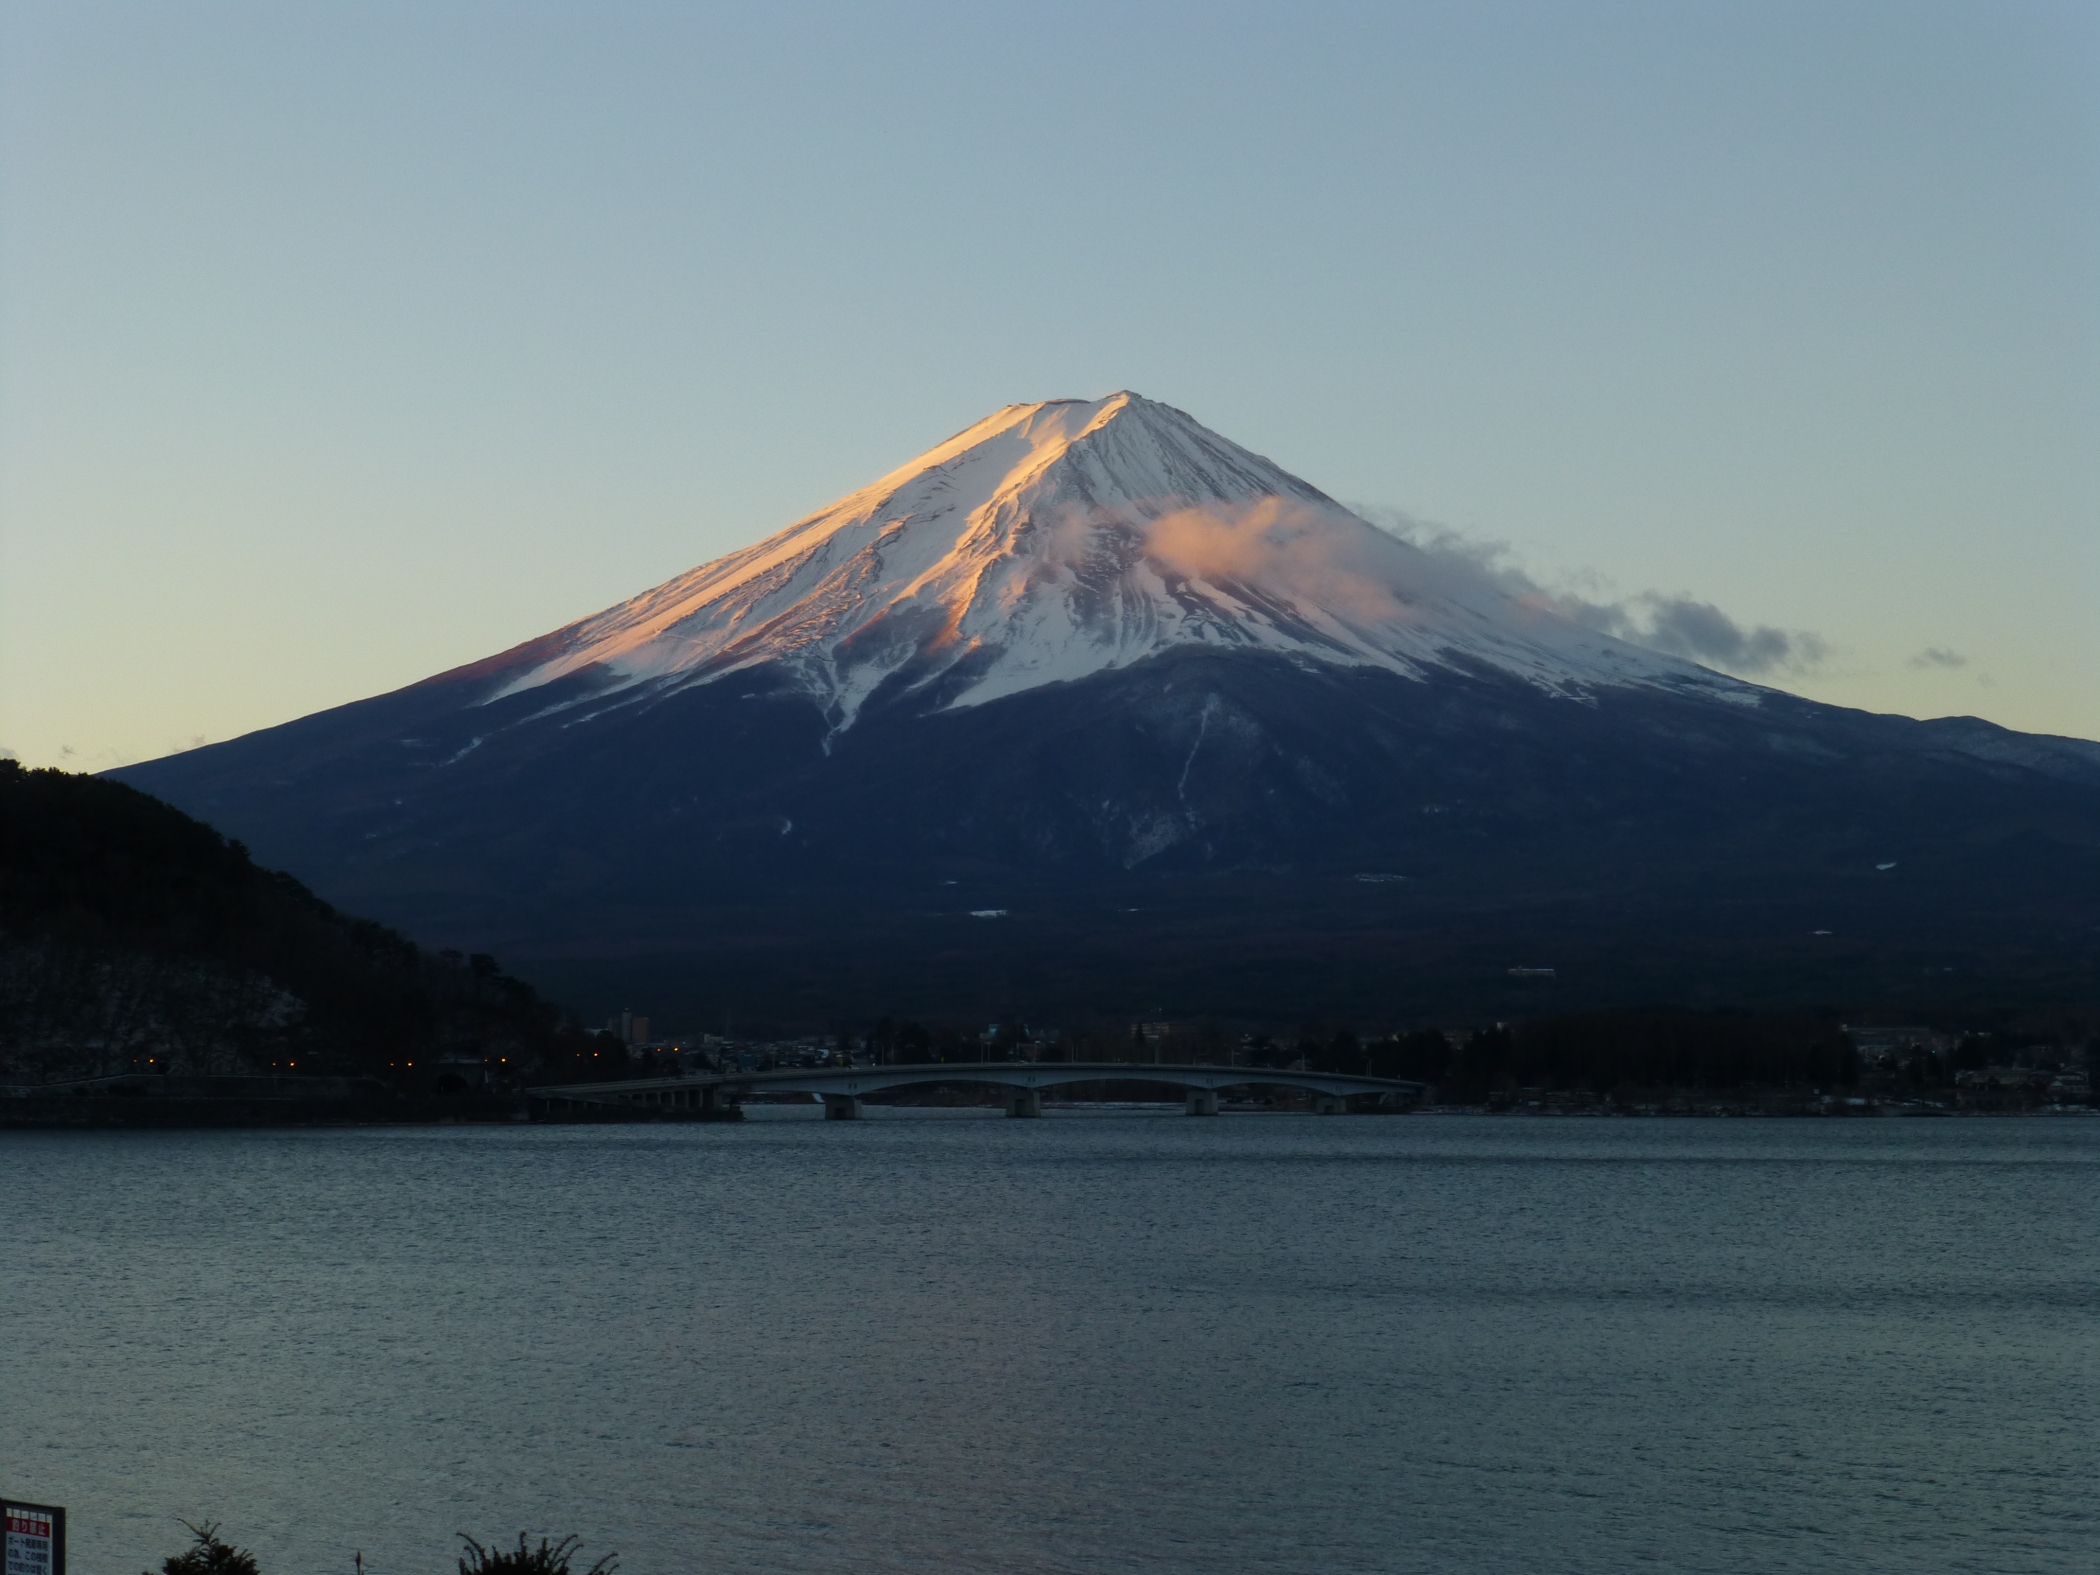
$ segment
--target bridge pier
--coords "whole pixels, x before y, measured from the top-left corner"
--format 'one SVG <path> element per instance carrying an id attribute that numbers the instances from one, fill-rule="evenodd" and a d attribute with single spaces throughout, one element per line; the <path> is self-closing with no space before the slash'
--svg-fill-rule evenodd
<path id="1" fill-rule="evenodd" d="M 859 1120 L 864 1118 L 861 1100 L 857 1097 L 849 1095 L 822 1094 L 826 1120 Z"/>
<path id="2" fill-rule="evenodd" d="M 1186 1095 L 1185 1112 L 1191 1116 L 1215 1116 L 1219 1114 L 1219 1097 L 1215 1089 L 1190 1089 Z"/>
<path id="3" fill-rule="evenodd" d="M 1006 1096 L 1007 1116 L 1021 1118 L 1036 1118 L 1042 1115 L 1041 1093 L 1034 1089 L 1011 1089 Z"/>
<path id="4" fill-rule="evenodd" d="M 1347 1109 L 1347 1102 L 1344 1096 L 1322 1093 L 1315 1096 L 1315 1112 L 1319 1114 L 1344 1114 Z"/>

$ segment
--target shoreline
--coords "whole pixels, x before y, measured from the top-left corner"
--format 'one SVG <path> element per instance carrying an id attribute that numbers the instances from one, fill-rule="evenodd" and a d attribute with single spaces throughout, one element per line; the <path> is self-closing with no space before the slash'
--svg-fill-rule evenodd
<path id="1" fill-rule="evenodd" d="M 744 1120 L 742 1106 L 707 1112 L 645 1108 L 553 1113 L 532 1109 L 524 1096 L 432 1095 L 363 1100 L 137 1099 L 59 1097 L 0 1099 L 0 1131 L 250 1130 L 398 1126 L 694 1125 Z M 1966 1108 L 1905 1102 L 1838 1104 L 1828 1108 L 1759 1108 L 1754 1105 L 1715 1101 L 1683 1108 L 1634 1107 L 1495 1108 L 1482 1105 L 1426 1105 L 1405 1109 L 1349 1111 L 1355 1116 L 1463 1118 L 1705 1120 L 2068 1118 L 2100 1116 L 2095 1107 L 2042 1105 L 2019 1108 Z M 1045 1102 L 1046 1113 L 1065 1115 L 1153 1111 L 1156 1106 L 1142 1102 Z M 1304 1115 L 1308 1110 L 1239 1108 L 1223 1112 L 1229 1116 Z M 944 1104 L 869 1106 L 873 1109 L 977 1109 L 977 1105 Z M 1158 1114 L 1178 1113 L 1172 1104 L 1157 1103 Z M 801 1108 L 774 1100 L 779 1108 Z"/>

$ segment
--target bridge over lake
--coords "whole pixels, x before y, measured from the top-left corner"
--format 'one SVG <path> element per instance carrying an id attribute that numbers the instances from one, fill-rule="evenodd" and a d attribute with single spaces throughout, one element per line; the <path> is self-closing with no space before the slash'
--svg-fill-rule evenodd
<path id="1" fill-rule="evenodd" d="M 1135 1082 L 1183 1089 L 1188 1115 L 1217 1115 L 1220 1091 L 1236 1088 L 1288 1088 L 1312 1093 L 1317 1112 L 1341 1113 L 1352 1097 L 1371 1096 L 1413 1103 L 1426 1097 L 1426 1084 L 1349 1074 L 1254 1067 L 1120 1062 L 1096 1063 L 987 1062 L 873 1066 L 833 1066 L 760 1071 L 733 1071 L 689 1076 L 536 1087 L 527 1091 L 536 1111 L 583 1116 L 610 1107 L 657 1110 L 704 1119 L 753 1094 L 809 1093 L 822 1100 L 827 1119 L 859 1119 L 865 1095 L 915 1085 L 954 1084 L 988 1085 L 1002 1089 L 1010 1117 L 1041 1116 L 1043 1090 L 1080 1083 Z"/>

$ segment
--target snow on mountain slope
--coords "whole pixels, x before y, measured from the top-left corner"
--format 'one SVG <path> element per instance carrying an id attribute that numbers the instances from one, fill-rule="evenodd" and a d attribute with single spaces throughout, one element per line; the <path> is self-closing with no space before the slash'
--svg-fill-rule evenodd
<path id="1" fill-rule="evenodd" d="M 1482 664 L 1575 697 L 1598 685 L 1657 685 L 1754 702 L 1758 689 L 1598 633 L 1379 531 L 1300 479 L 1209 431 L 1182 412 L 1124 391 L 1101 400 L 1007 406 L 873 484 L 760 543 L 709 563 L 536 644 L 559 653 L 513 675 L 493 699 L 578 673 L 596 678 L 589 704 L 639 699 L 769 662 L 793 674 L 841 729 L 888 678 L 917 689 L 942 679 L 945 704 L 966 705 L 1136 662 L 1170 647 L 1189 644 L 1273 652 L 1327 664 L 1378 666 L 1414 678 L 1440 667 Z"/>

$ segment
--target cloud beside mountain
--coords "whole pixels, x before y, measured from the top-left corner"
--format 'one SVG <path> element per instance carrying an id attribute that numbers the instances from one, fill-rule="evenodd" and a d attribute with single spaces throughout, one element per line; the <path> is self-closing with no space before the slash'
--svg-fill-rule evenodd
<path id="1" fill-rule="evenodd" d="M 1507 544 L 1477 539 L 1390 508 L 1356 505 L 1356 512 L 1459 572 L 1474 575 L 1501 590 L 1550 607 L 1582 625 L 1636 645 L 1741 676 L 1808 675 L 1820 670 L 1831 650 L 1818 633 L 1741 622 L 1715 604 L 1689 595 L 1646 591 L 1622 598 L 1594 600 L 1566 587 L 1546 586 L 1512 561 Z"/>

